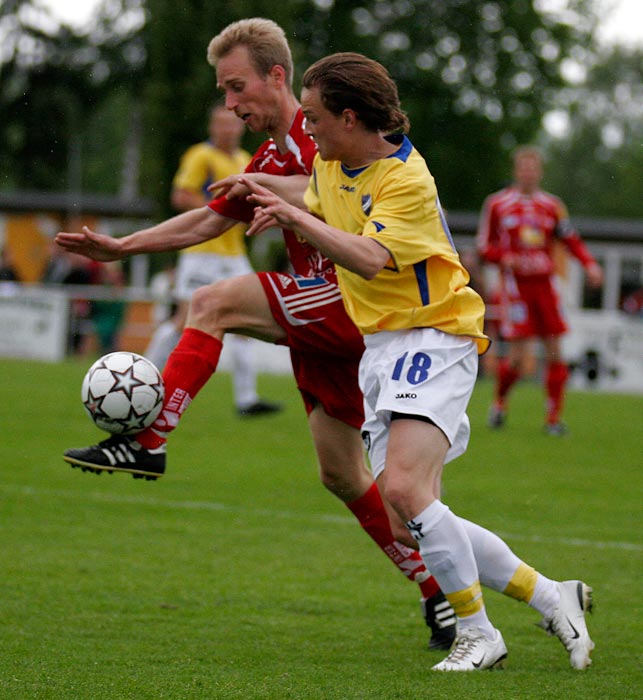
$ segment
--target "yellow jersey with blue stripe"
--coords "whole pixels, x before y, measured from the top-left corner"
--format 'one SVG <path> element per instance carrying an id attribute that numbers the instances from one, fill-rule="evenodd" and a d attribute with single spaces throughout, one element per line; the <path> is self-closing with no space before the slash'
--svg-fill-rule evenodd
<path id="1" fill-rule="evenodd" d="M 424 160 L 405 136 L 395 135 L 387 138 L 399 146 L 396 152 L 363 168 L 349 169 L 338 161 L 324 161 L 317 155 L 305 199 L 308 209 L 334 227 L 355 234 L 373 238 L 390 253 L 390 261 L 371 281 L 338 265 L 337 272 L 347 312 L 364 335 L 420 327 L 431 327 L 450 334 L 470 337 L 476 341 L 480 354 L 488 348 L 489 341 L 483 332 L 484 304 L 480 296 L 468 285 L 469 275 L 460 261 L 440 205 L 434 180 Z"/>
<path id="2" fill-rule="evenodd" d="M 239 149 L 231 156 L 206 141 L 191 146 L 182 156 L 179 167 L 173 181 L 173 188 L 183 189 L 202 194 L 209 201 L 211 194 L 206 190 L 210 184 L 223 178 L 243 172 L 252 157 L 246 150 Z M 209 240 L 181 251 L 183 253 L 211 253 L 227 256 L 246 255 L 245 224 L 241 223 L 235 225 L 220 237 Z"/>

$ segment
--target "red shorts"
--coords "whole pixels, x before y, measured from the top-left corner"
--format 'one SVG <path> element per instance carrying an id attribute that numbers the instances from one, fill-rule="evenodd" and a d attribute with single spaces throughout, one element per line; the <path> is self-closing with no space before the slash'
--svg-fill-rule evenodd
<path id="1" fill-rule="evenodd" d="M 281 344 L 289 346 L 294 375 L 308 414 L 319 403 L 327 414 L 357 429 L 361 429 L 364 419 L 362 395 L 358 383 L 358 367 L 364 348 L 363 338 L 347 314 L 337 285 L 321 277 L 310 277 L 274 272 L 259 272 L 258 276 L 268 299 L 273 317 L 286 333 L 286 338 Z"/>
<path id="2" fill-rule="evenodd" d="M 564 320 L 558 294 L 550 277 L 536 279 L 526 279 L 516 280 L 514 290 L 510 292 L 512 285 L 505 287 L 501 293 L 501 335 L 508 340 L 515 340 L 536 337 L 558 336 L 566 332 L 568 328 Z"/>

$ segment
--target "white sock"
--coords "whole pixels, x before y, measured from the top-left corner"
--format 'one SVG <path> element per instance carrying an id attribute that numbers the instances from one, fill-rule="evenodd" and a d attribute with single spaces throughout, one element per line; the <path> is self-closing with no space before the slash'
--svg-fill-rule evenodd
<path id="1" fill-rule="evenodd" d="M 551 618 L 560 601 L 560 593 L 556 582 L 538 573 L 538 576 L 533 596 L 528 602 L 529 606 L 537 610 L 546 620 Z"/>
<path id="2" fill-rule="evenodd" d="M 460 518 L 472 546 L 480 579 L 481 584 L 498 592 L 504 592 L 521 562 L 504 541 L 492 532 L 466 519 Z"/>
<path id="3" fill-rule="evenodd" d="M 233 385 L 234 403 L 237 408 L 245 408 L 257 402 L 258 398 L 256 385 L 257 379 L 257 373 L 254 358 L 254 345 L 251 339 L 236 335 L 226 336 L 226 341 L 231 351 L 233 362 Z"/>
<path id="4" fill-rule="evenodd" d="M 472 547 L 461 519 L 454 515 L 447 506 L 437 499 L 406 525 L 419 543 L 419 549 L 426 566 L 432 573 L 445 594 L 463 591 L 475 585 L 480 580 Z M 495 635 L 495 630 L 488 617 L 483 603 L 481 609 L 473 614 L 458 618 L 459 625 L 479 627 L 488 638 L 493 639 Z"/>

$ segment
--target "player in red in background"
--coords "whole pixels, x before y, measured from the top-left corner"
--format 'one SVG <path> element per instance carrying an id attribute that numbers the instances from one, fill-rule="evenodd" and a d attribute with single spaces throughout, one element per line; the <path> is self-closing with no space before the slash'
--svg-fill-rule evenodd
<path id="1" fill-rule="evenodd" d="M 509 343 L 508 356 L 499 360 L 494 402 L 489 410 L 488 425 L 497 429 L 505 423 L 509 391 L 520 377 L 529 348 L 530 339 L 537 337 L 543 342 L 545 354 L 546 432 L 552 435 L 562 435 L 567 431 L 561 420 L 565 387 L 568 377 L 568 369 L 561 355 L 561 337 L 567 330 L 556 289 L 553 247 L 556 240 L 561 241 L 570 253 L 579 260 L 585 269 L 590 285 L 601 286 L 603 278 L 602 270 L 570 223 L 565 205 L 559 198 L 540 189 L 543 172 L 543 161 L 539 149 L 523 145 L 514 152 L 513 184 L 489 196 L 483 205 L 477 239 L 478 249 L 483 260 L 498 266 L 500 273 L 500 336 Z"/>
<path id="2" fill-rule="evenodd" d="M 334 265 L 312 246 L 288 230 L 283 232 L 294 274 L 257 273 L 229 279 L 197 289 L 192 297 L 186 327 L 163 372 L 166 397 L 162 414 L 151 427 L 133 437 L 114 436 L 92 447 L 67 450 L 63 459 L 74 466 L 91 471 L 120 471 L 154 479 L 164 474 L 166 440 L 187 407 L 216 369 L 226 331 L 289 346 L 296 380 L 308 415 L 323 484 L 347 505 L 364 529 L 403 574 L 420 586 L 423 616 L 433 632 L 428 648 L 448 649 L 455 638 L 455 614 L 414 547 L 414 541 L 396 514 L 383 501 L 365 460 L 360 430 L 364 419 L 362 397 L 358 382 L 358 368 L 363 349 L 362 337 L 346 313 L 338 287 Z M 270 138 L 260 146 L 246 170 L 246 178 L 270 187 L 287 198 L 291 190 L 303 191 L 311 173 L 316 146 L 304 130 L 304 118 L 292 88 L 292 58 L 283 30 L 272 21 L 254 18 L 233 23 L 210 42 L 207 59 L 216 69 L 218 86 L 225 92 L 225 104 L 254 132 L 267 132 Z M 208 205 L 182 214 L 143 231 L 116 240 L 85 228 L 81 233 L 59 233 L 55 240 L 64 248 L 100 260 L 118 259 L 129 255 L 179 249 L 221 234 L 238 221 L 252 221 L 255 206 L 246 201 L 236 177 L 219 183 L 221 195 Z M 298 179 L 302 187 L 294 187 L 293 177 Z"/>

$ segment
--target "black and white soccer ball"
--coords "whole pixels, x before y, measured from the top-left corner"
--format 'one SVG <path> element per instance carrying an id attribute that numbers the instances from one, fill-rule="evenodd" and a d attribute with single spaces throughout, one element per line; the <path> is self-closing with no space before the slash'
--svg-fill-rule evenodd
<path id="1" fill-rule="evenodd" d="M 139 432 L 153 423 L 162 409 L 164 397 L 164 383 L 160 373 L 153 363 L 144 357 L 135 353 L 126 351 L 108 353 L 96 361 L 88 370 L 82 382 L 81 393 L 82 402 L 91 419 L 99 428 L 113 434 L 133 434 Z"/>

